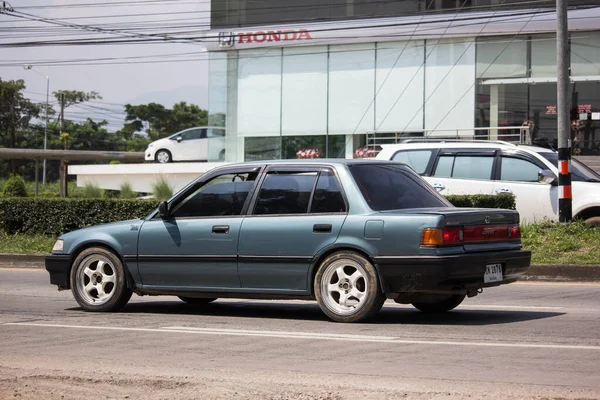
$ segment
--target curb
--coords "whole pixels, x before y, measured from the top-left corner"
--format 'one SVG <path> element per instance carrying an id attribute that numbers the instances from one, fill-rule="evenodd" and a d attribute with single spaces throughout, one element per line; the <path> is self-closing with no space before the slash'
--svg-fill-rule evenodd
<path id="1" fill-rule="evenodd" d="M 600 265 L 578 265 L 556 264 L 532 265 L 526 273 L 522 276 L 520 281 L 538 281 L 561 282 L 600 282 Z M 0 254 L 0 268 L 35 268 L 44 269 L 44 255 L 8 254 Z"/>

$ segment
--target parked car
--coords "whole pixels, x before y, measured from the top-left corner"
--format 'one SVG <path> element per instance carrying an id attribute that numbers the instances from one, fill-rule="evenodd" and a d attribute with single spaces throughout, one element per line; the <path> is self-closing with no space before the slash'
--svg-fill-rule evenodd
<path id="1" fill-rule="evenodd" d="M 235 164 L 213 169 L 190 184 L 145 218 L 87 228 L 62 235 L 45 261 L 51 283 L 62 289 L 70 289 L 79 305 L 86 311 L 115 311 L 124 306 L 132 295 L 173 295 L 190 304 L 207 304 L 221 297 L 274 299 L 316 299 L 323 312 L 334 321 L 351 322 L 363 320 L 378 312 L 387 298 L 414 306 L 424 312 L 443 312 L 455 308 L 468 296 L 475 296 L 484 288 L 515 282 L 529 267 L 531 254 L 521 248 L 519 216 L 515 210 L 455 208 L 420 177 L 404 164 L 387 161 L 349 160 L 295 160 Z"/>
<path id="2" fill-rule="evenodd" d="M 504 142 L 480 142 L 420 142 L 383 145 L 381 151 L 376 158 L 382 160 L 393 160 L 403 162 L 411 167 L 443 195 L 454 194 L 482 194 L 513 193 L 516 198 L 516 208 L 524 222 L 533 222 L 545 219 L 558 220 L 558 153 L 552 149 L 527 145 L 516 145 Z M 571 163 L 573 203 L 573 216 L 593 224 L 600 224 L 600 175 L 574 158 Z"/>
<path id="3" fill-rule="evenodd" d="M 145 161 L 155 161 L 159 163 L 167 163 L 175 161 L 224 161 L 225 157 L 225 129 L 221 127 L 194 127 L 176 133 L 168 137 L 150 143 L 145 152 Z"/>

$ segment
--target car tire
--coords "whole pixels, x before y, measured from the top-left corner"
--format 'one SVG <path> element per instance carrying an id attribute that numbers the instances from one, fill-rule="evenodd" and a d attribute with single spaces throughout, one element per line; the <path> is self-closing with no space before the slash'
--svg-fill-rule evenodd
<path id="1" fill-rule="evenodd" d="M 223 161 L 225 161 L 225 149 L 224 149 L 219 153 L 218 160 L 222 162 Z"/>
<path id="2" fill-rule="evenodd" d="M 124 307 L 132 296 L 132 291 L 128 288 L 125 269 L 119 257 L 109 250 L 98 247 L 92 247 L 85 250 L 78 255 L 72 266 L 70 274 L 70 280 L 73 296 L 80 306 L 86 311 L 101 312 L 117 311 Z"/>
<path id="3" fill-rule="evenodd" d="M 315 296 L 322 311 L 333 321 L 346 323 L 364 321 L 376 314 L 382 307 L 386 299 L 385 295 L 381 290 L 378 275 L 372 263 L 366 258 L 358 253 L 350 251 L 341 251 L 328 256 L 320 265 L 314 280 L 314 288 Z"/>
<path id="4" fill-rule="evenodd" d="M 457 307 L 462 303 L 466 296 L 467 295 L 436 295 L 430 300 L 425 301 L 421 302 L 417 302 L 411 303 L 414 307 L 423 312 L 430 313 L 441 313 L 449 311 Z"/>
<path id="5" fill-rule="evenodd" d="M 156 162 L 161 163 L 168 163 L 172 162 L 172 157 L 171 153 L 167 150 L 161 149 L 156 152 L 155 157 Z"/>
<path id="6" fill-rule="evenodd" d="M 584 220 L 584 222 L 587 226 L 588 225 L 596 227 L 600 227 L 600 216 L 594 216 L 596 217 L 591 217 Z"/>
<path id="7" fill-rule="evenodd" d="M 218 299 L 216 298 L 200 298 L 192 297 L 178 296 L 179 299 L 188 304 L 193 305 L 203 305 L 208 304 Z"/>

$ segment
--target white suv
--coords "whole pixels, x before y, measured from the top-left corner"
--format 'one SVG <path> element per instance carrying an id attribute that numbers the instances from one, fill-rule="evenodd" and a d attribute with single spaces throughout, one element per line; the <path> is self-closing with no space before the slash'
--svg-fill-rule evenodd
<path id="1" fill-rule="evenodd" d="M 155 161 L 161 163 L 168 163 L 174 161 L 224 161 L 225 157 L 225 129 L 221 127 L 194 127 L 176 133 L 168 137 L 150 143 L 145 152 L 145 160 L 150 161 Z"/>
<path id="2" fill-rule="evenodd" d="M 384 145 L 376 158 L 397 161 L 406 163 L 422 176 L 439 192 L 444 195 L 455 194 L 484 194 L 513 193 L 516 198 L 516 207 L 524 222 L 533 222 L 545 219 L 558 220 L 558 180 L 557 175 L 558 153 L 547 148 L 525 145 L 516 145 L 503 142 L 419 142 Z M 584 164 L 574 159 L 571 164 L 573 203 L 573 217 L 595 224 L 600 224 L 600 176 Z"/>

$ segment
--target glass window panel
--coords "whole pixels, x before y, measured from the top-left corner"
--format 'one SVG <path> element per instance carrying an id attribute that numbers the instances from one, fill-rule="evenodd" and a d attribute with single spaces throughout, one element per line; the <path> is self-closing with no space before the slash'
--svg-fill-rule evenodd
<path id="1" fill-rule="evenodd" d="M 377 93 L 376 104 L 376 119 L 375 126 L 378 131 L 402 131 L 410 129 L 423 129 L 423 79 L 424 41 L 415 41 L 413 42 L 399 42 L 379 43 L 377 51 L 376 86 Z"/>
<path id="2" fill-rule="evenodd" d="M 281 89 L 281 68 L 282 64 L 281 49 L 244 50 L 239 52 L 238 69 L 238 85 L 237 128 L 239 134 L 246 136 L 271 136 L 280 135 Z"/>
<path id="3" fill-rule="evenodd" d="M 284 48 L 283 59 L 282 98 L 282 133 L 295 135 L 308 134 L 322 134 L 326 132 L 327 126 L 327 46 L 312 46 L 299 48 Z"/>
<path id="4" fill-rule="evenodd" d="M 331 213 L 346 212 L 346 207 L 337 180 L 331 171 L 327 170 L 322 172 L 319 176 L 311 207 L 311 213 Z"/>
<path id="5" fill-rule="evenodd" d="M 393 157 L 394 161 L 402 162 L 410 166 L 413 170 L 419 174 L 424 174 L 433 152 L 432 150 L 416 150 L 414 151 L 403 151 L 396 153 Z"/>
<path id="6" fill-rule="evenodd" d="M 214 52 L 209 52 L 209 75 L 210 79 L 208 81 L 209 85 L 208 92 L 208 109 L 209 113 L 208 122 L 210 126 L 225 126 L 227 107 L 227 86 L 228 82 L 227 75 L 227 68 L 228 62 L 226 53 Z"/>
<path id="7" fill-rule="evenodd" d="M 452 172 L 452 178 L 475 179 L 491 179 L 491 174 L 494 158 L 489 156 L 456 156 Z"/>
<path id="8" fill-rule="evenodd" d="M 282 158 L 285 159 L 318 158 L 326 158 L 326 135 L 321 135 L 319 136 L 282 136 Z"/>
<path id="9" fill-rule="evenodd" d="M 543 77 L 556 78 L 557 65 L 556 56 L 557 46 L 555 38 L 548 36 L 534 36 L 531 41 L 531 77 Z"/>
<path id="10" fill-rule="evenodd" d="M 316 171 L 308 173 L 270 173 L 266 178 L 260 190 L 256 204 L 254 214 L 264 215 L 267 214 L 292 214 L 307 213 L 310 198 L 317 175 Z"/>
<path id="11" fill-rule="evenodd" d="M 493 39 L 478 40 L 476 53 L 477 59 L 477 78 L 503 78 L 526 77 L 527 71 L 527 44 L 526 40 L 518 39 L 513 39 L 513 37 L 508 36 L 504 37 L 497 37 Z"/>
<path id="12" fill-rule="evenodd" d="M 528 161 L 516 158 L 502 157 L 501 166 L 501 181 L 538 182 L 538 173 L 541 169 L 540 167 Z"/>
<path id="13" fill-rule="evenodd" d="M 240 214 L 249 192 L 253 185 L 257 175 L 256 171 L 251 173 L 231 174 L 222 175 L 213 179 L 195 191 L 185 199 L 177 206 L 172 215 L 176 218 L 191 217 L 199 217 L 233 215 L 238 215 Z"/>
<path id="14" fill-rule="evenodd" d="M 427 41 L 426 47 L 428 56 L 426 60 L 425 85 L 425 129 L 434 130 L 436 135 L 447 133 L 453 135 L 457 132 L 452 129 L 462 129 L 461 134 L 466 135 L 473 135 L 472 131 L 464 130 L 474 127 L 475 71 L 475 46 L 472 42 L 462 39 L 458 41 L 445 40 L 433 41 Z"/>
<path id="15" fill-rule="evenodd" d="M 452 170 L 454 163 L 454 156 L 440 156 L 433 176 L 440 177 L 452 177 Z"/>
<path id="16" fill-rule="evenodd" d="M 600 49 L 598 48 L 600 41 L 600 32 L 584 32 L 572 34 L 571 43 L 571 75 L 576 76 L 600 76 Z"/>
<path id="17" fill-rule="evenodd" d="M 281 137 L 248 137 L 244 138 L 244 161 L 251 161 L 277 159 L 281 159 Z"/>
<path id="18" fill-rule="evenodd" d="M 374 94 L 375 64 L 375 55 L 374 44 L 358 44 L 354 45 L 330 45 L 329 66 L 329 134 L 338 134 L 374 131 L 374 108 L 372 103 Z"/>

